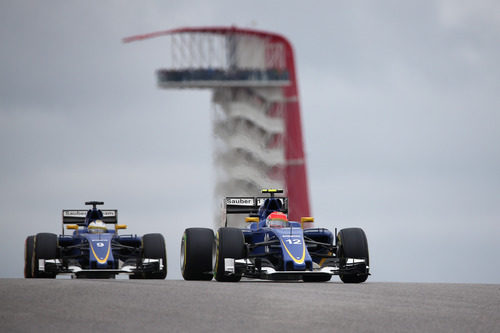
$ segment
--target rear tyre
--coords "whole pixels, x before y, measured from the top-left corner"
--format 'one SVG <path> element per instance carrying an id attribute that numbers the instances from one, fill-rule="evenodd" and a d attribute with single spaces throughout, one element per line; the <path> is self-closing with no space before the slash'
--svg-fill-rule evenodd
<path id="1" fill-rule="evenodd" d="M 214 274 L 215 279 L 220 282 L 237 282 L 241 280 L 241 274 L 233 273 L 235 274 L 225 274 L 224 259 L 227 258 L 242 259 L 246 257 L 246 251 L 243 234 L 241 230 L 237 228 L 231 228 L 220 228 L 217 233 L 216 238 L 216 248 Z"/>
<path id="2" fill-rule="evenodd" d="M 167 257 L 164 236 L 158 233 L 154 233 L 150 234 L 145 234 L 143 237 L 143 258 L 156 259 L 161 259 L 163 264 L 163 268 L 156 272 L 148 272 L 144 274 L 144 278 L 149 279 L 165 279 L 167 275 Z"/>
<path id="3" fill-rule="evenodd" d="M 33 260 L 34 244 L 34 240 L 35 236 L 28 236 L 25 241 L 25 258 L 24 273 L 24 277 L 27 278 L 33 278 Z"/>
<path id="4" fill-rule="evenodd" d="M 181 242 L 180 264 L 182 275 L 185 280 L 197 280 L 208 281 L 212 280 L 213 276 L 214 238 L 214 234 L 212 230 L 207 228 L 189 228 L 185 230 Z"/>
<path id="5" fill-rule="evenodd" d="M 345 258 L 364 259 L 367 266 L 369 266 L 369 256 L 367 239 L 363 230 L 359 228 L 349 228 L 340 230 L 337 236 L 338 240 L 337 257 L 341 259 L 341 262 L 345 262 Z M 361 283 L 366 281 L 369 275 L 368 270 L 363 274 L 340 274 L 340 279 L 345 283 Z"/>
<path id="6" fill-rule="evenodd" d="M 57 273 L 55 272 L 50 272 L 40 271 L 39 262 L 40 259 L 50 260 L 53 259 L 57 259 L 58 246 L 58 242 L 57 235 L 50 233 L 38 233 L 34 238 L 34 246 L 32 266 L 32 278 L 55 278 Z"/>

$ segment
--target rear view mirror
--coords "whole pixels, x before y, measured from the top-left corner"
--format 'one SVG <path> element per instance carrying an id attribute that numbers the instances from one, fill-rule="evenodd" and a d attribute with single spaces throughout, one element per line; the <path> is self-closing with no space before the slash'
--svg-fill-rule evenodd
<path id="1" fill-rule="evenodd" d="M 314 222 L 314 218 L 312 217 L 301 217 L 301 226 L 303 230 L 304 228 L 304 223 L 310 222 Z"/>
<path id="2" fill-rule="evenodd" d="M 259 218 L 257 217 L 246 217 L 245 220 L 245 222 L 259 222 Z"/>

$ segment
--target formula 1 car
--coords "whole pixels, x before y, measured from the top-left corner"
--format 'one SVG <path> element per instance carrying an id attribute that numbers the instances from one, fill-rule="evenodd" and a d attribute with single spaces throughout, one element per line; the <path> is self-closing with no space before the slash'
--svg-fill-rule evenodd
<path id="1" fill-rule="evenodd" d="M 123 273 L 128 274 L 130 279 L 164 279 L 167 274 L 167 258 L 164 237 L 159 233 L 146 234 L 142 237 L 135 235 L 118 235 L 118 230 L 126 229 L 126 225 L 117 224 L 118 210 L 103 210 L 97 209 L 97 205 L 103 205 L 103 202 L 91 201 L 84 204 L 93 206 L 90 210 L 62 210 L 62 217 L 63 227 L 62 236 L 51 233 L 40 233 L 26 238 L 25 245 L 25 265 L 24 274 L 25 278 L 54 278 L 59 274 L 69 274 L 73 277 L 80 278 L 113 278 L 118 274 Z M 70 235 L 64 235 L 64 226 L 74 232 Z M 108 225 L 114 225 L 114 228 L 108 229 Z"/>
<path id="2" fill-rule="evenodd" d="M 242 277 L 272 280 L 301 280 L 305 282 L 325 282 L 330 280 L 332 275 L 338 275 L 344 283 L 361 283 L 366 281 L 369 275 L 369 259 L 367 238 L 363 230 L 359 228 L 342 229 L 334 236 L 332 232 L 323 228 L 313 228 L 303 229 L 304 222 L 314 222 L 313 217 L 302 217 L 301 222 L 287 221 L 288 201 L 287 197 L 276 197 L 275 195 L 283 190 L 267 189 L 262 193 L 268 193 L 270 197 L 227 197 L 224 201 L 226 220 L 226 227 L 219 228 L 215 236 L 212 230 L 207 228 L 189 228 L 185 230 L 181 243 L 181 271 L 185 280 L 211 280 L 213 276 L 217 281 L 228 282 L 238 282 Z M 227 214 L 249 214 L 245 221 L 249 223 L 249 227 L 244 229 L 227 227 Z"/>

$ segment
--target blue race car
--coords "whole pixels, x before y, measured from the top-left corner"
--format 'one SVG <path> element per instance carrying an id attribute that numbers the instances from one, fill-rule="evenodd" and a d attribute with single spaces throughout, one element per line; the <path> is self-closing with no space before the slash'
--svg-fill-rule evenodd
<path id="1" fill-rule="evenodd" d="M 59 274 L 69 274 L 77 278 L 113 278 L 118 274 L 123 273 L 128 274 L 130 279 L 164 279 L 167 274 L 167 258 L 164 237 L 159 233 L 146 234 L 142 237 L 135 235 L 119 235 L 117 230 L 126 229 L 126 225 L 117 224 L 117 210 L 103 210 L 97 209 L 97 205 L 103 205 L 103 202 L 92 201 L 84 203 L 93 207 L 88 210 L 63 210 L 62 214 L 63 226 L 62 236 L 51 233 L 40 233 L 26 238 L 25 245 L 25 267 L 24 272 L 25 278 L 54 278 Z M 74 232 L 70 235 L 64 235 L 64 226 Z M 109 224 L 115 227 L 108 228 Z"/>
<path id="2" fill-rule="evenodd" d="M 303 217 L 300 222 L 287 220 L 288 199 L 284 197 L 274 196 L 283 190 L 267 189 L 262 193 L 268 193 L 270 197 L 226 197 L 224 203 L 226 218 L 226 227 L 219 228 L 215 236 L 211 229 L 203 228 L 189 228 L 185 230 L 181 243 L 181 271 L 185 280 L 211 280 L 213 276 L 217 281 L 230 282 L 238 282 L 242 277 L 273 280 L 301 280 L 305 282 L 322 282 L 329 281 L 332 275 L 338 275 L 344 283 L 361 283 L 367 280 L 369 274 L 369 259 L 367 237 L 361 228 L 347 228 L 334 233 L 324 228 L 315 228 L 303 229 L 304 222 L 314 222 L 313 217 Z M 227 214 L 249 214 L 245 221 L 249 223 L 249 227 L 244 229 L 227 227 Z"/>

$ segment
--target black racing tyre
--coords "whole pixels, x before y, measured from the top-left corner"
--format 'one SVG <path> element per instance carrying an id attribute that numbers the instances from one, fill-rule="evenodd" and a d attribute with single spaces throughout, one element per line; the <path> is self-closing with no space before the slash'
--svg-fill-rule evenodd
<path id="1" fill-rule="evenodd" d="M 302 280 L 305 282 L 326 282 L 330 281 L 331 277 L 331 275 L 325 276 L 310 276 L 304 275 Z"/>
<path id="2" fill-rule="evenodd" d="M 35 236 L 28 236 L 25 241 L 25 258 L 24 273 L 24 277 L 27 278 L 33 278 L 33 260 L 34 244 L 34 240 Z"/>
<path id="3" fill-rule="evenodd" d="M 38 233 L 34 238 L 34 246 L 32 266 L 32 278 L 56 278 L 56 272 L 47 272 L 39 271 L 39 259 L 56 259 L 58 256 L 58 239 L 56 234 L 50 233 Z"/>
<path id="4" fill-rule="evenodd" d="M 242 259 L 246 257 L 246 249 L 244 241 L 244 237 L 241 229 L 228 227 L 226 228 L 220 228 L 217 233 L 215 243 L 216 248 L 214 272 L 215 279 L 220 282 L 237 282 L 241 280 L 241 274 L 224 275 L 224 259 L 227 258 Z"/>
<path id="5" fill-rule="evenodd" d="M 157 272 L 140 272 L 133 274 L 129 275 L 129 279 L 165 279 L 167 275 L 167 261 L 166 248 L 164 238 L 162 234 L 156 233 L 150 234 L 145 234 L 142 239 L 143 247 L 142 258 L 157 259 L 162 259 L 163 263 L 163 269 Z"/>
<path id="6" fill-rule="evenodd" d="M 366 236 L 364 232 L 361 228 L 347 228 L 339 231 L 337 237 L 337 255 L 341 260 L 346 258 L 365 259 L 367 267 L 369 265 L 369 259 L 368 244 Z M 368 272 L 365 274 L 340 274 L 340 279 L 345 283 L 361 283 L 366 281 L 369 275 Z"/>
<path id="7" fill-rule="evenodd" d="M 210 281 L 213 277 L 213 273 L 214 241 L 214 234 L 212 230 L 207 228 L 189 228 L 185 230 L 181 242 L 180 264 L 182 276 L 186 280 L 199 280 Z"/>
<path id="8" fill-rule="evenodd" d="M 157 272 L 149 272 L 144 274 L 145 279 L 165 279 L 167 275 L 167 258 L 165 242 L 163 235 L 158 233 L 152 233 L 150 234 L 145 234 L 142 239 L 143 243 L 143 258 L 156 259 L 162 259 L 163 265 L 163 269 Z"/>

